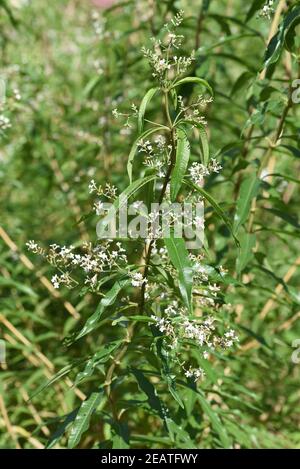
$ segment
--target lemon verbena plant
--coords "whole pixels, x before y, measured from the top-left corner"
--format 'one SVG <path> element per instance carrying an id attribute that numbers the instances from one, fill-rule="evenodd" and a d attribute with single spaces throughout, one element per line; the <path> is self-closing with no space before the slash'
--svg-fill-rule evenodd
<path id="1" fill-rule="evenodd" d="M 68 445 L 75 448 L 80 442 L 83 432 L 87 430 L 93 413 L 111 424 L 112 447 L 125 447 L 129 445 L 131 433 L 136 433 L 145 418 L 151 418 L 163 437 L 169 439 L 172 445 L 195 446 L 187 428 L 177 422 L 178 411 L 183 416 L 190 404 L 186 401 L 198 400 L 203 412 L 210 418 L 213 429 L 223 441 L 223 445 L 228 445 L 218 418 L 209 406 L 202 388 L 207 376 L 212 374 L 216 362 L 229 350 L 233 350 L 238 342 L 230 305 L 225 303 L 221 285 L 234 281 L 223 266 L 210 266 L 207 260 L 204 207 L 208 202 L 232 232 L 231 224 L 216 200 L 203 189 L 204 180 L 212 174 L 218 175 L 222 168 L 217 159 L 210 154 L 208 143 L 205 110 L 213 101 L 213 91 L 209 83 L 200 77 L 187 75 L 195 57 L 194 51 L 190 56 L 182 55 L 182 42 L 185 37 L 178 32 L 183 20 L 183 12 L 179 11 L 163 28 L 158 37 L 151 39 L 152 46 L 141 50 L 148 63 L 155 86 L 147 91 L 139 106 L 133 105 L 129 115 L 114 108 L 113 113 L 116 118 L 125 118 L 125 128 L 137 124 L 137 135 L 130 152 L 127 165 L 129 184 L 121 194 L 111 183 L 99 187 L 94 179 L 90 181 L 89 191 L 93 199 L 93 209 L 98 219 L 96 240 L 70 246 L 53 244 L 47 251 L 32 240 L 26 244 L 30 250 L 45 257 L 55 269 L 51 280 L 54 288 L 78 288 L 80 295 L 96 295 L 100 296 L 98 308 L 64 342 L 69 348 L 78 340 L 97 340 L 97 330 L 111 328 L 115 330 L 115 340 L 96 344 L 96 351 L 90 356 L 82 356 L 58 373 L 42 387 L 52 384 L 75 367 L 77 372 L 73 385 L 83 390 L 92 377 L 94 389 L 88 393 L 81 405 L 62 423 L 63 428 L 68 428 Z M 130 422 L 130 407 L 139 403 L 143 410 L 138 418 Z M 118 219 L 119 231 L 106 233 L 113 216 Z M 192 84 L 195 88 L 189 97 L 180 94 L 186 84 Z M 121 212 L 125 208 L 129 213 L 126 226 L 121 226 Z M 182 218 L 182 211 L 177 208 L 188 207 L 189 214 Z M 172 400 L 164 403 L 164 393 L 169 393 Z M 56 435 L 50 442 L 50 446 L 57 442 Z M 149 120 L 150 108 L 154 120 Z"/>

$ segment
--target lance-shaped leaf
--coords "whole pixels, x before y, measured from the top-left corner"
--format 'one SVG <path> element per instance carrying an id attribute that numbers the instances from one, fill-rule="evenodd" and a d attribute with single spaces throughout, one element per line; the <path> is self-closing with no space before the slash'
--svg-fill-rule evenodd
<path id="1" fill-rule="evenodd" d="M 206 167 L 209 161 L 209 150 L 208 139 L 205 127 L 203 125 L 199 124 L 197 127 L 200 135 L 200 143 L 202 159 L 202 162 Z"/>
<path id="2" fill-rule="evenodd" d="M 189 120 L 183 119 L 179 121 L 178 122 L 178 127 L 183 124 L 191 126 L 197 128 L 199 132 L 200 139 L 201 161 L 206 167 L 209 161 L 209 149 L 208 138 L 206 130 L 204 125 L 194 120 Z"/>
<path id="3" fill-rule="evenodd" d="M 153 384 L 149 381 L 142 371 L 132 367 L 132 372 L 136 379 L 139 387 L 143 393 L 147 396 L 147 402 L 149 406 L 164 422 L 166 430 L 167 430 L 172 441 L 174 441 L 174 432 L 171 424 L 173 422 L 171 418 L 167 416 L 167 410 L 164 404 L 159 397 L 156 389 Z"/>
<path id="4" fill-rule="evenodd" d="M 272 38 L 269 43 L 265 54 L 264 63 L 264 68 L 268 67 L 272 64 L 277 62 L 280 56 L 283 49 L 286 37 L 290 30 L 299 22 L 300 16 L 300 6 L 298 5 L 293 8 L 287 13 L 279 27 L 278 31 Z"/>
<path id="5" fill-rule="evenodd" d="M 234 239 L 237 246 L 239 246 L 239 242 L 233 231 L 233 228 L 230 220 L 224 211 L 213 197 L 201 187 L 188 180 L 185 180 L 184 183 L 188 186 L 199 192 L 212 206 L 218 215 L 224 222 L 227 227 L 231 233 Z"/>
<path id="6" fill-rule="evenodd" d="M 251 203 L 253 199 L 257 195 L 260 185 L 261 181 L 257 178 L 256 174 L 252 174 L 245 179 L 242 183 L 240 190 L 239 197 L 237 203 L 237 207 L 234 219 L 234 235 L 238 232 L 239 227 L 247 221 L 251 207 Z"/>
<path id="7" fill-rule="evenodd" d="M 73 362 L 67 365 L 60 370 L 48 380 L 47 381 L 42 383 L 30 396 L 30 400 L 41 392 L 45 389 L 59 380 L 69 373 L 72 369 L 78 366 L 86 361 L 86 358 L 83 358 L 75 360 Z"/>
<path id="8" fill-rule="evenodd" d="M 103 396 L 103 392 L 101 389 L 100 391 L 91 393 L 91 394 L 81 405 L 71 429 L 68 442 L 68 448 L 73 448 L 77 446 L 80 441 L 82 435 L 89 427 L 90 420 L 94 411 L 98 406 Z"/>
<path id="9" fill-rule="evenodd" d="M 177 140 L 176 161 L 175 166 L 172 172 L 171 181 L 170 186 L 171 184 L 171 201 L 175 201 L 178 193 L 181 187 L 182 183 L 188 164 L 190 156 L 190 145 L 186 133 L 185 129 L 179 127 L 176 131 L 177 136 Z"/>
<path id="10" fill-rule="evenodd" d="M 63 422 L 60 424 L 46 444 L 46 449 L 50 449 L 54 447 L 59 441 L 64 434 L 65 432 L 75 419 L 79 410 L 79 407 L 78 407 L 65 416 Z"/>
<path id="11" fill-rule="evenodd" d="M 169 360 L 169 354 L 165 347 L 164 341 L 160 339 L 156 341 L 155 352 L 159 358 L 161 362 L 161 374 L 163 379 L 167 384 L 169 391 L 180 407 L 184 409 L 184 404 L 177 390 L 176 379 L 175 375 L 171 372 Z"/>
<path id="12" fill-rule="evenodd" d="M 205 398 L 204 394 L 202 391 L 198 390 L 197 394 L 199 401 L 204 413 L 206 414 L 210 421 L 214 430 L 218 435 L 221 441 L 224 448 L 230 448 L 231 446 L 231 442 L 225 428 L 220 419 L 216 411 L 211 407 L 209 403 Z"/>
<path id="13" fill-rule="evenodd" d="M 83 371 L 79 372 L 76 377 L 74 384 L 75 387 L 83 380 L 89 377 L 93 374 L 95 368 L 101 363 L 101 364 L 109 360 L 111 353 L 117 349 L 123 341 L 119 339 L 119 341 L 110 342 L 101 347 L 87 362 Z"/>
<path id="14" fill-rule="evenodd" d="M 115 302 L 117 297 L 120 292 L 125 286 L 129 285 L 130 281 L 127 277 L 116 281 L 112 288 L 107 292 L 104 298 L 100 302 L 96 310 L 88 319 L 83 327 L 80 331 L 76 332 L 64 340 L 66 345 L 71 345 L 71 344 L 97 328 L 100 320 L 106 308 L 111 305 Z"/>
<path id="15" fill-rule="evenodd" d="M 213 91 L 212 88 L 207 81 L 198 77 L 186 77 L 184 78 L 179 80 L 172 85 L 172 88 L 188 83 L 192 83 L 199 84 L 203 86 L 208 90 L 211 95 L 213 95 Z"/>
<path id="16" fill-rule="evenodd" d="M 148 399 L 148 404 L 160 417 L 164 419 L 165 415 L 164 410 L 164 406 L 159 397 L 155 388 L 151 382 L 147 379 L 143 372 L 135 368 L 132 368 L 132 372 L 136 379 L 138 384 L 141 391 L 145 393 Z"/>
<path id="17" fill-rule="evenodd" d="M 183 238 L 175 238 L 172 236 L 168 238 L 163 238 L 171 261 L 174 266 L 177 270 L 179 275 L 179 288 L 184 302 L 188 309 L 191 314 L 192 312 L 192 297 L 193 275 L 193 271 L 186 246 Z"/>
<path id="18" fill-rule="evenodd" d="M 245 268 L 253 256 L 253 249 L 255 245 L 256 241 L 256 237 L 255 234 L 245 232 L 240 237 L 239 235 L 240 246 L 240 250 L 236 265 L 237 273 L 240 274 Z"/>
<path id="19" fill-rule="evenodd" d="M 148 90 L 148 92 L 147 92 L 142 100 L 139 110 L 138 115 L 138 132 L 140 133 L 143 131 L 144 117 L 146 110 L 147 106 L 155 94 L 159 89 L 160 88 L 156 87 Z"/>

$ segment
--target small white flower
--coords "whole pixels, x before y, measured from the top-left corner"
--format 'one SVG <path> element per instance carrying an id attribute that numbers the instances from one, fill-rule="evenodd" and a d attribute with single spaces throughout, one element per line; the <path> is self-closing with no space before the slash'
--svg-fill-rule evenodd
<path id="1" fill-rule="evenodd" d="M 38 248 L 38 244 L 33 240 L 29 240 L 26 244 L 26 245 L 28 249 L 28 250 L 32 251 L 36 251 Z"/>
<path id="2" fill-rule="evenodd" d="M 53 285 L 53 286 L 55 289 L 59 289 L 60 284 L 60 280 L 58 276 L 59 275 L 54 275 L 51 279 L 51 281 Z"/>
<path id="3" fill-rule="evenodd" d="M 97 202 L 95 202 L 93 207 L 97 215 L 99 216 L 103 214 L 103 209 L 104 207 L 103 202 L 99 201 Z"/>
<path id="4" fill-rule="evenodd" d="M 11 127 L 11 123 L 9 118 L 3 115 L 0 115 L 0 130 L 5 130 Z"/>
<path id="5" fill-rule="evenodd" d="M 135 287 L 140 287 L 144 284 L 147 284 L 148 282 L 146 278 L 144 278 L 142 274 L 138 272 L 133 272 L 135 273 L 130 273 L 131 281 L 131 285 Z"/>
<path id="6" fill-rule="evenodd" d="M 209 171 L 207 167 L 200 163 L 194 162 L 189 169 L 190 174 L 191 178 L 195 184 L 200 185 L 201 185 L 204 179 L 204 177 L 209 175 Z"/>
<path id="7" fill-rule="evenodd" d="M 92 179 L 89 184 L 88 189 L 89 189 L 89 193 L 93 193 L 93 192 L 97 191 L 97 187 L 94 179 Z"/>

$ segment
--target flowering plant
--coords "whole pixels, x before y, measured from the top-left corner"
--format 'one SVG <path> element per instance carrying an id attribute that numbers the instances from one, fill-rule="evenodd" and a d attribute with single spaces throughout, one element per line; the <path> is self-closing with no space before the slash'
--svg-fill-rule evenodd
<path id="1" fill-rule="evenodd" d="M 288 0 L 240 2 L 223 0 L 198 2 L 145 0 L 118 2 L 99 1 L 91 13 L 89 1 L 63 0 L 51 3 L 14 0 L 0 2 L 1 73 L 0 78 L 0 187 L 1 199 L 0 248 L 0 370 L 0 446 L 16 448 L 261 448 L 297 446 L 299 346 L 299 190 L 299 40 L 297 35 L 300 13 L 298 2 Z"/>

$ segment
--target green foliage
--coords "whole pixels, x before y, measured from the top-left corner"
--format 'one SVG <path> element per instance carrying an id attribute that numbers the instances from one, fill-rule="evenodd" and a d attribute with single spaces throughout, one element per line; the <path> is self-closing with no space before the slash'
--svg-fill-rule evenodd
<path id="1" fill-rule="evenodd" d="M 299 107 L 296 81 L 299 77 L 300 44 L 299 40 L 300 2 L 277 0 L 263 16 L 264 1 L 160 1 L 132 0 L 94 11 L 88 1 L 30 2 L 2 0 L 0 6 L 1 79 L 5 80 L 6 98 L 0 109 L 0 182 L 1 204 L 0 243 L 0 339 L 6 343 L 6 364 L 0 365 L 0 448 L 299 448 L 299 365 L 292 360 L 293 342 L 300 337 L 299 320 L 299 202 Z M 189 249 L 184 236 L 176 236 L 177 218 L 170 220 L 171 235 L 158 240 L 142 237 L 100 240 L 115 213 L 120 214 L 127 203 L 135 203 L 141 227 L 145 221 L 145 211 L 154 203 L 197 201 L 204 205 L 205 227 L 204 246 L 196 250 Z M 103 201 L 112 203 L 106 218 L 100 215 Z"/>

